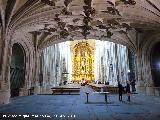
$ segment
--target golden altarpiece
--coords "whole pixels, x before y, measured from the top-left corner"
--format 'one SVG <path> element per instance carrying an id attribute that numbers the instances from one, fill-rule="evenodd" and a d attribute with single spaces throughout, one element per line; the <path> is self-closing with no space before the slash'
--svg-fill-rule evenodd
<path id="1" fill-rule="evenodd" d="M 91 82 L 93 81 L 95 76 L 94 75 L 94 49 L 93 45 L 91 46 L 88 42 L 84 41 L 80 41 L 82 42 L 79 42 L 73 46 L 72 51 L 72 81 L 79 82 L 83 79 L 90 83 Z"/>

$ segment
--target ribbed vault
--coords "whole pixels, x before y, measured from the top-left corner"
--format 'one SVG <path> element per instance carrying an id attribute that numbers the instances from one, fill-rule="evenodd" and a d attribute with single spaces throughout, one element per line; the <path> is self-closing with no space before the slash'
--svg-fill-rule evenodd
<path id="1" fill-rule="evenodd" d="M 13 30 L 16 34 L 20 33 L 22 35 L 29 33 L 37 38 L 30 42 L 33 42 L 37 48 L 43 48 L 52 44 L 59 42 L 68 40 L 83 39 L 87 39 L 92 38 L 97 39 L 108 40 L 125 45 L 133 49 L 137 49 L 137 44 L 132 35 L 137 30 L 158 30 L 160 26 L 160 1 L 156 0 L 22 0 L 8 0 L 6 1 L 1 1 L 0 5 L 1 9 L 1 14 L 2 24 L 8 26 L 8 30 L 12 31 Z"/>

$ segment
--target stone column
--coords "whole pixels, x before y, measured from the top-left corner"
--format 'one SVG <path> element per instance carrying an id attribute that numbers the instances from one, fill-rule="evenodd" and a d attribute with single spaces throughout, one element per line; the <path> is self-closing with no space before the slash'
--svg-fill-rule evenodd
<path id="1" fill-rule="evenodd" d="M 3 104 L 8 104 L 9 103 L 10 95 L 10 89 L 8 87 L 8 83 L 6 83 L 3 79 L 1 74 L 0 76 L 0 105 Z"/>
<path id="2" fill-rule="evenodd" d="M 32 38 L 34 45 L 34 50 L 33 48 L 34 53 L 33 57 L 34 61 L 33 59 L 34 65 L 33 63 L 34 67 L 33 70 L 34 68 L 33 72 L 34 70 L 33 77 L 33 86 L 30 87 L 34 87 L 34 94 L 39 94 L 40 92 L 39 76 L 39 62 L 40 52 L 38 48 L 38 37 L 39 33 L 37 32 L 32 32 L 34 33 L 30 33 L 32 34 Z"/>
<path id="3" fill-rule="evenodd" d="M 1 35 L 0 41 L 2 41 L 2 50 L 3 48 L 2 52 L 3 56 L 1 59 L 2 60 L 0 64 L 1 64 L 0 80 L 0 85 L 1 83 L 0 87 L 1 85 L 0 92 L 0 104 L 7 104 L 9 103 L 10 95 L 10 88 L 9 90 L 10 82 L 9 83 L 10 77 L 9 79 L 10 74 L 9 76 L 10 70 L 8 64 L 10 55 L 9 51 L 9 47 L 11 46 L 9 46 L 7 38 L 5 38 L 5 34 L 4 32 L 3 34 L 1 30 Z M 10 37 L 9 34 L 8 37 Z M 3 42 L 4 40 L 4 44 Z"/>
<path id="4" fill-rule="evenodd" d="M 136 64 L 137 62 L 136 67 L 137 71 L 136 69 L 137 73 L 137 83 L 136 88 L 138 93 L 140 93 L 145 94 L 146 88 L 144 84 L 144 80 L 142 74 L 142 57 L 140 51 L 138 51 L 137 53 L 136 60 Z"/>
<path id="5" fill-rule="evenodd" d="M 144 53 L 143 54 L 143 61 L 142 59 L 143 65 L 143 70 L 142 68 L 143 74 L 141 75 L 143 75 L 145 83 L 146 90 L 146 94 L 149 95 L 155 95 L 154 83 L 153 82 L 151 72 L 151 68 L 150 57 L 148 57 L 148 54 Z"/>

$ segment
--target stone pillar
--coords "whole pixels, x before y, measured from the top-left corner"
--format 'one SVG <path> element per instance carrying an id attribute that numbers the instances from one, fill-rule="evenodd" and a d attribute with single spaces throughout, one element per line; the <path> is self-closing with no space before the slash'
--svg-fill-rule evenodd
<path id="1" fill-rule="evenodd" d="M 19 91 L 19 96 L 24 96 L 25 94 L 25 89 L 24 88 L 20 88 Z"/>
<path id="2" fill-rule="evenodd" d="M 52 89 L 53 85 L 48 85 L 47 84 L 45 93 L 50 94 L 52 94 L 51 87 Z"/>
<path id="3" fill-rule="evenodd" d="M 39 86 L 35 86 L 34 89 L 34 94 L 40 94 L 41 92 L 41 87 Z"/>
<path id="4" fill-rule="evenodd" d="M 146 94 L 146 87 L 144 86 L 144 82 L 142 81 L 138 81 L 136 87 L 136 91 L 141 94 Z"/>
<path id="5" fill-rule="evenodd" d="M 160 87 L 156 87 L 155 90 L 155 96 L 160 96 Z"/>
<path id="6" fill-rule="evenodd" d="M 35 70 L 35 74 L 34 81 L 35 81 L 34 86 L 34 94 L 36 95 L 41 93 L 41 87 L 39 81 L 39 62 L 38 57 L 39 59 L 38 54 L 36 54 L 35 60 L 36 68 L 33 70 Z"/>
<path id="7" fill-rule="evenodd" d="M 146 94 L 146 87 L 143 85 L 145 84 L 142 76 L 142 62 L 141 64 L 142 60 L 141 55 L 139 51 L 137 52 L 136 63 L 137 63 L 136 66 L 137 76 L 137 80 L 136 91 L 139 93 Z"/>
<path id="8" fill-rule="evenodd" d="M 46 92 L 46 86 L 41 86 L 41 94 L 45 94 Z"/>
<path id="9" fill-rule="evenodd" d="M 155 91 L 154 87 L 146 87 L 146 94 L 149 95 L 155 95 Z"/>
<path id="10" fill-rule="evenodd" d="M 10 90 L 0 90 L 0 105 L 4 104 L 8 104 L 9 103 L 10 95 Z"/>
<path id="11" fill-rule="evenodd" d="M 10 89 L 8 89 L 8 85 L 5 85 L 8 83 L 4 83 L 6 82 L 0 79 L 1 83 L 0 96 L 0 105 L 4 104 L 8 104 L 10 99 Z"/>
<path id="12" fill-rule="evenodd" d="M 2 49 L 4 49 L 3 54 L 2 69 L 0 77 L 1 84 L 0 95 L 0 104 L 8 104 L 10 99 L 10 89 L 9 85 L 10 87 L 10 81 L 9 83 L 10 77 L 9 79 L 10 75 L 10 70 L 8 65 L 9 59 L 9 54 L 10 56 L 9 50 L 8 48 L 10 47 L 7 42 L 7 39 L 5 44 L 7 45 Z"/>

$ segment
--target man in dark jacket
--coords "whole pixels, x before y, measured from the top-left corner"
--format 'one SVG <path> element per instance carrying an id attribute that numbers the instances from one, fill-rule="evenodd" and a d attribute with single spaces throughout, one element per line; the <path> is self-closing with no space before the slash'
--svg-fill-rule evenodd
<path id="1" fill-rule="evenodd" d="M 129 81 L 127 81 L 126 90 L 127 95 L 128 97 L 127 101 L 130 101 L 130 94 L 131 94 Z"/>
<path id="2" fill-rule="evenodd" d="M 136 92 L 135 84 L 136 86 L 135 80 L 132 80 L 131 83 L 132 88 L 132 92 Z"/>
<path id="3" fill-rule="evenodd" d="M 122 83 L 121 85 L 119 81 L 118 83 L 118 85 L 119 91 L 118 89 L 119 93 L 119 101 L 122 101 L 122 95 L 124 91 L 124 89 L 122 85 Z"/>

